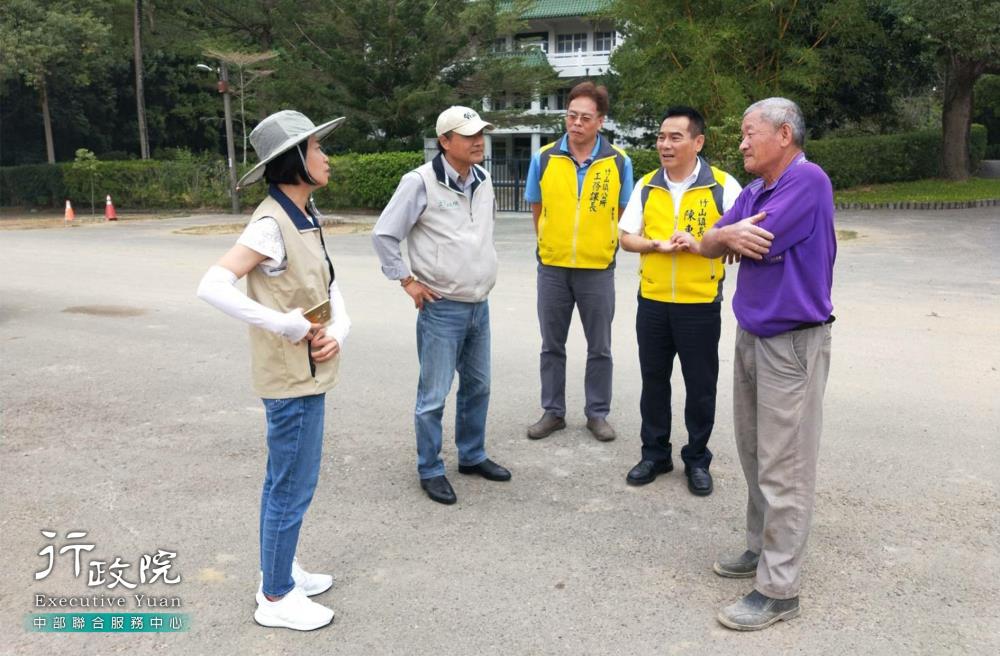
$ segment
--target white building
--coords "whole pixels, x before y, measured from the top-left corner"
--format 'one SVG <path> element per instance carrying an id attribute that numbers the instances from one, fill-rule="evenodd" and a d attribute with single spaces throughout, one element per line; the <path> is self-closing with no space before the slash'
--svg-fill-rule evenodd
<path id="1" fill-rule="evenodd" d="M 531 115 L 547 116 L 560 115 L 566 110 L 566 98 L 571 88 L 584 79 L 602 75 L 609 69 L 609 57 L 621 39 L 612 22 L 597 15 L 611 5 L 611 0 L 537 0 L 520 16 L 526 24 L 523 31 L 497 40 L 494 48 L 499 52 L 522 53 L 533 49 L 546 58 L 564 84 L 553 94 L 528 100 L 509 97 L 495 97 L 484 101 L 485 110 L 524 109 L 526 114 L 518 125 L 504 125 L 489 134 L 486 141 L 487 157 L 498 160 L 526 160 L 542 146 L 562 134 L 564 130 L 546 125 L 532 124 Z M 616 129 L 611 120 L 605 122 L 606 129 Z"/>

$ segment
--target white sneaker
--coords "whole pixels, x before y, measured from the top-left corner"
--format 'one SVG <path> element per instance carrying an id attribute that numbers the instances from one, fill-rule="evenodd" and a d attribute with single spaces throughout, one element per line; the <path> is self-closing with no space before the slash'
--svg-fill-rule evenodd
<path id="1" fill-rule="evenodd" d="M 322 593 L 330 589 L 333 584 L 333 576 L 325 574 L 316 574 L 308 573 L 300 567 L 296 557 L 292 565 L 292 577 L 296 588 L 301 588 L 306 596 L 314 596 Z M 262 574 L 256 597 L 259 605 L 264 598 L 262 588 Z"/>
<path id="2" fill-rule="evenodd" d="M 334 611 L 310 600 L 300 588 L 296 587 L 277 601 L 270 601 L 265 598 L 258 599 L 258 606 L 254 614 L 254 620 L 260 625 L 270 627 L 279 627 L 302 631 L 312 630 L 325 626 L 334 620 Z"/>

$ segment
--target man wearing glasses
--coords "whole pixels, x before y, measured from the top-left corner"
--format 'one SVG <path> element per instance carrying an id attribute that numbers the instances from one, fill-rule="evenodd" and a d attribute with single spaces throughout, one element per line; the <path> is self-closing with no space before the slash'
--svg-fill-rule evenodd
<path id="1" fill-rule="evenodd" d="M 615 308 L 614 268 L 618 242 L 618 218 L 628 202 L 633 184 L 632 163 L 628 156 L 600 134 L 609 105 L 607 88 L 585 81 L 575 86 L 568 96 L 565 136 L 534 154 L 527 175 L 525 199 L 530 203 L 537 236 L 537 308 L 542 339 L 540 362 L 542 417 L 527 429 L 528 438 L 541 439 L 565 427 L 565 393 L 566 341 L 574 307 L 578 309 L 588 346 L 585 382 L 587 428 L 600 441 L 612 441 L 617 435 L 606 419 L 610 409 L 612 387 L 611 326 Z"/>

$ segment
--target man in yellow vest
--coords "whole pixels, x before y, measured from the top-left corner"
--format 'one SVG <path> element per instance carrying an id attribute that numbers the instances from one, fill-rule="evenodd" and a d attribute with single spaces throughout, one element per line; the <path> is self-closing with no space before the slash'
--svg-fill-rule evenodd
<path id="1" fill-rule="evenodd" d="M 704 144 L 704 118 L 691 107 L 670 107 L 662 119 L 656 143 L 662 167 L 643 176 L 633 190 L 631 200 L 620 221 L 622 249 L 641 254 L 639 273 L 640 279 L 636 325 L 642 383 L 640 404 L 642 451 L 641 460 L 627 474 L 629 485 L 645 485 L 673 469 L 671 450 L 671 375 L 674 357 L 679 355 L 686 392 L 684 417 L 689 441 L 681 450 L 690 492 L 700 496 L 710 495 L 714 487 L 709 470 L 712 454 L 707 445 L 714 424 L 721 314 L 722 284 L 725 272 L 723 258 L 709 259 L 690 251 L 689 241 L 698 241 L 734 203 L 742 190 L 736 179 L 708 164 L 699 154 Z"/>
<path id="2" fill-rule="evenodd" d="M 526 182 L 525 200 L 530 203 L 537 236 L 537 306 L 542 342 L 540 361 L 542 418 L 528 428 L 528 438 L 539 439 L 565 427 L 565 393 L 566 341 L 574 307 L 578 309 L 588 345 L 585 384 L 587 427 L 599 441 L 615 440 L 616 433 L 606 420 L 610 407 L 612 384 L 611 327 L 615 309 L 614 266 L 618 243 L 618 217 L 628 202 L 633 181 L 631 159 L 600 134 L 609 104 L 607 90 L 588 81 L 575 85 L 568 97 L 566 120 L 567 133 L 557 141 L 544 147 L 532 158 Z"/>

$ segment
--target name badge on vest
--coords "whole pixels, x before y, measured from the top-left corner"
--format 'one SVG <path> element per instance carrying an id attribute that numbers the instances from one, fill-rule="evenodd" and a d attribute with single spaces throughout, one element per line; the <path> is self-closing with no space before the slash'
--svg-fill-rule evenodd
<path id="1" fill-rule="evenodd" d="M 460 206 L 459 200 L 438 200 L 438 208 L 442 210 L 458 209 Z"/>

